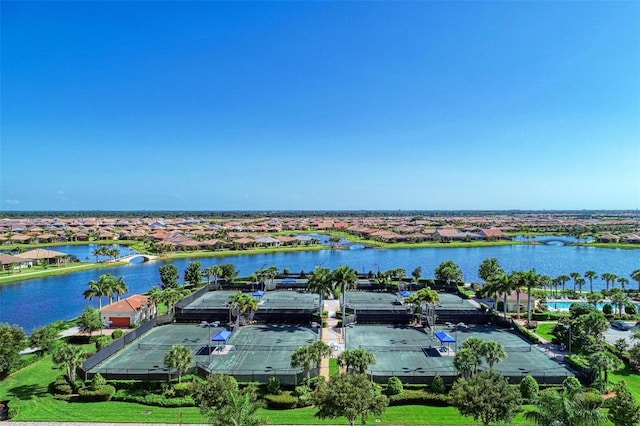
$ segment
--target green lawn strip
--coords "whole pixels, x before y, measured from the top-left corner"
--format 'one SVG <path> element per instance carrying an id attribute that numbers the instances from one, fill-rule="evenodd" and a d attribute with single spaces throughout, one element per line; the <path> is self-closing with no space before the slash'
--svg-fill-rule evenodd
<path id="1" fill-rule="evenodd" d="M 339 367 L 338 360 L 335 358 L 330 358 L 329 361 L 329 375 L 332 376 L 333 376 L 339 373 Z"/>
<path id="2" fill-rule="evenodd" d="M 36 266 L 24 272 L 7 275 L 0 275 L 0 285 L 8 283 L 28 280 L 30 279 L 41 278 L 72 273 L 89 270 L 111 267 L 121 265 L 125 265 L 125 263 L 108 263 L 76 263 L 68 264 L 68 266 L 62 267 L 50 266 L 46 268 Z M 38 268 L 41 270 L 33 270 Z"/>
<path id="3" fill-rule="evenodd" d="M 624 380 L 629 388 L 630 391 L 636 399 L 636 401 L 640 402 L 640 375 L 632 371 L 629 366 L 625 366 L 625 368 L 617 372 L 609 373 L 609 380 L 613 383 L 618 383 L 619 381 Z"/>
<path id="4" fill-rule="evenodd" d="M 556 323 L 554 322 L 552 323 L 539 323 L 538 327 L 535 331 L 535 333 L 550 342 L 552 341 L 554 337 L 552 333 L 551 332 L 554 327 L 555 327 Z"/>

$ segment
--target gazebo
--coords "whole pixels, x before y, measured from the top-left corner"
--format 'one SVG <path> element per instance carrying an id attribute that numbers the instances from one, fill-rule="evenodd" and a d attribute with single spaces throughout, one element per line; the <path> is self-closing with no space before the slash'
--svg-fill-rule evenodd
<path id="1" fill-rule="evenodd" d="M 220 349 L 224 349 L 225 345 L 227 341 L 230 337 L 232 333 L 231 331 L 226 330 L 222 330 L 217 333 L 212 339 L 212 341 L 216 343 L 216 351 L 219 351 Z"/>
<path id="2" fill-rule="evenodd" d="M 455 343 L 456 341 L 455 339 L 446 332 L 444 331 L 439 331 L 435 333 L 436 338 L 440 341 L 440 347 L 441 345 L 439 352 L 445 352 L 450 353 L 450 343 Z M 444 343 L 447 343 L 446 350 L 444 344 Z"/>

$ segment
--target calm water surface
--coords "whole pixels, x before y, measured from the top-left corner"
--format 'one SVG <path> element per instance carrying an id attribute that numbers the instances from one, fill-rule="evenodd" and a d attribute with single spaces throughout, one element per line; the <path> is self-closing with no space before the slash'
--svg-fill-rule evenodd
<path id="1" fill-rule="evenodd" d="M 227 257 L 171 260 L 182 273 L 190 260 L 197 260 L 203 263 L 203 268 L 222 263 L 234 263 L 242 276 L 249 275 L 262 267 L 275 266 L 295 272 L 303 270 L 309 272 L 319 265 L 332 269 L 342 265 L 348 265 L 362 272 L 385 270 L 401 267 L 405 268 L 408 276 L 415 267 L 422 266 L 424 278 L 432 278 L 436 267 L 445 260 L 453 260 L 461 267 L 466 281 L 481 281 L 477 276 L 478 267 L 485 258 L 497 257 L 506 271 L 535 268 L 537 272 L 553 277 L 575 271 L 583 274 L 586 270 L 593 270 L 599 273 L 608 272 L 629 278 L 629 274 L 640 267 L 640 250 L 605 249 L 601 248 L 557 245 L 551 244 L 464 248 L 441 248 L 324 250 L 320 251 L 231 256 Z M 82 297 L 88 282 L 106 273 L 124 277 L 131 294 L 145 292 L 160 282 L 158 270 L 165 262 L 156 261 L 75 273 L 61 276 L 29 280 L 0 286 L 0 321 L 20 325 L 29 333 L 36 327 L 62 319 L 68 319 L 78 316 L 89 302 Z M 594 288 L 604 288 L 604 281 L 594 280 Z M 97 299 L 90 302 L 97 307 Z M 635 282 L 631 281 L 631 286 L 635 288 Z M 85 248 L 88 254 L 93 250 Z"/>

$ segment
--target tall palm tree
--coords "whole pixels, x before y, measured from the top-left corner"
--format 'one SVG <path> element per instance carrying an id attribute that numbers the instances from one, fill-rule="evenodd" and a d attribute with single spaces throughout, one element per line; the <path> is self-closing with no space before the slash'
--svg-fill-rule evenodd
<path id="1" fill-rule="evenodd" d="M 508 307 L 507 301 L 508 295 L 513 291 L 514 287 L 511 275 L 504 273 L 499 273 L 489 279 L 488 284 L 495 293 L 503 295 L 503 303 L 504 317 L 506 320 Z"/>
<path id="2" fill-rule="evenodd" d="M 584 275 L 589 281 L 590 285 L 590 293 L 593 293 L 593 280 L 598 278 L 598 273 L 592 270 L 589 270 L 585 272 Z"/>
<path id="3" fill-rule="evenodd" d="M 625 277 L 618 277 L 617 280 L 618 283 L 620 283 L 620 285 L 623 291 L 625 290 L 625 286 L 629 284 L 629 279 L 628 279 Z"/>
<path id="4" fill-rule="evenodd" d="M 581 275 L 579 272 L 572 272 L 569 274 L 572 279 L 573 279 L 574 283 L 574 289 L 573 287 L 574 292 L 576 291 L 577 281 L 578 278 L 582 276 Z"/>
<path id="5" fill-rule="evenodd" d="M 605 387 L 608 383 L 608 373 L 622 368 L 624 365 L 617 356 L 604 351 L 597 351 L 588 356 L 589 367 L 597 372 L 601 393 Z"/>
<path id="6" fill-rule="evenodd" d="M 75 384 L 76 378 L 76 371 L 84 359 L 85 354 L 81 347 L 76 345 L 72 345 L 65 343 L 61 343 L 54 352 L 52 357 L 53 363 L 66 369 L 66 373 L 69 383 Z"/>
<path id="7" fill-rule="evenodd" d="M 296 349 L 294 353 L 292 354 L 290 364 L 292 368 L 302 368 L 305 373 L 307 380 L 310 380 L 310 371 L 314 361 L 313 353 L 309 345 L 305 345 L 300 347 Z"/>
<path id="8" fill-rule="evenodd" d="M 475 374 L 480 362 L 478 357 L 476 353 L 470 348 L 462 348 L 457 350 L 454 357 L 453 364 L 454 367 L 462 377 L 468 378 Z"/>
<path id="9" fill-rule="evenodd" d="M 541 284 L 540 277 L 536 272 L 535 269 L 529 269 L 531 270 L 521 273 L 522 284 L 526 287 L 527 291 L 528 298 L 527 305 L 527 322 L 530 323 L 531 319 L 532 312 L 531 305 L 531 297 L 532 289 L 540 287 Z"/>
<path id="10" fill-rule="evenodd" d="M 576 426 L 580 425 L 589 426 L 597 426 L 604 425 L 606 420 L 606 416 L 598 410 L 599 406 L 594 406 L 592 398 L 586 398 L 583 392 L 580 391 L 572 393 L 566 392 L 560 393 L 553 389 L 548 389 L 541 392 L 539 399 L 533 410 L 525 412 L 525 418 L 534 422 L 535 424 L 543 426 Z"/>
<path id="11" fill-rule="evenodd" d="M 565 293 L 566 288 L 566 284 L 570 279 L 570 277 L 566 275 L 559 275 L 557 278 L 557 280 L 561 283 L 562 287 L 562 295 L 566 294 Z"/>
<path id="12" fill-rule="evenodd" d="M 495 341 L 483 341 L 479 349 L 479 355 L 485 359 L 491 370 L 496 362 L 504 361 L 507 357 L 507 354 L 503 346 L 499 343 Z"/>
<path id="13" fill-rule="evenodd" d="M 99 310 L 103 309 L 102 308 L 102 297 L 112 296 L 113 281 L 111 275 L 107 274 L 104 274 L 99 277 L 97 281 L 93 280 L 89 281 L 88 285 L 89 287 L 83 294 L 86 299 L 91 300 L 95 297 L 98 297 L 99 305 Z"/>
<path id="14" fill-rule="evenodd" d="M 164 360 L 164 364 L 168 369 L 174 368 L 177 370 L 178 376 L 178 382 L 181 383 L 181 376 L 194 361 L 194 358 L 191 350 L 183 345 L 173 345 L 165 355 Z"/>
<path id="15" fill-rule="evenodd" d="M 630 275 L 631 278 L 638 283 L 638 289 L 640 292 L 640 269 L 636 269 L 638 270 L 633 271 Z"/>
<path id="16" fill-rule="evenodd" d="M 611 281 L 611 276 L 612 274 L 608 272 L 606 272 L 601 274 L 601 279 L 605 281 L 606 285 L 606 289 L 608 292 L 609 288 L 609 285 Z"/>
<path id="17" fill-rule="evenodd" d="M 612 273 L 611 275 L 610 273 L 611 284 L 613 289 L 615 286 L 615 282 L 616 282 L 618 277 L 617 275 Z"/>
<path id="18" fill-rule="evenodd" d="M 346 302 L 346 292 L 347 290 L 355 287 L 357 283 L 357 271 L 346 265 L 341 265 L 332 272 L 332 277 L 334 292 L 339 292 L 342 296 L 342 300 L 343 322 L 342 320 L 343 335 L 344 337 L 344 314 Z"/>
<path id="19" fill-rule="evenodd" d="M 330 270 L 327 268 L 320 267 L 316 267 L 316 269 L 309 275 L 307 285 L 307 289 L 312 292 L 320 295 L 323 299 L 327 299 L 331 297 L 332 293 L 332 276 Z"/>
<path id="20" fill-rule="evenodd" d="M 500 265 L 497 258 L 488 258 L 483 261 L 479 267 L 478 276 L 486 282 L 487 282 L 493 277 L 501 273 L 504 273 L 504 271 Z"/>
<path id="21" fill-rule="evenodd" d="M 578 287 L 578 291 L 581 295 L 582 291 L 582 288 L 586 283 L 585 279 L 581 277 L 579 277 L 576 279 L 576 283 Z"/>
<path id="22" fill-rule="evenodd" d="M 112 289 L 115 294 L 116 294 L 117 300 L 118 301 L 120 301 L 120 297 L 130 290 L 124 280 L 124 277 L 119 277 L 113 281 Z"/>
<path id="23" fill-rule="evenodd" d="M 513 286 L 516 293 L 516 318 L 520 318 L 520 297 L 523 287 L 525 286 L 524 271 L 514 271 L 510 273 Z"/>
<path id="24" fill-rule="evenodd" d="M 370 366 L 376 363 L 375 355 L 370 351 L 364 348 L 360 348 L 356 349 L 343 351 L 338 357 L 338 363 L 345 368 L 345 371 L 349 372 L 349 370 L 354 373 L 364 374 Z"/>

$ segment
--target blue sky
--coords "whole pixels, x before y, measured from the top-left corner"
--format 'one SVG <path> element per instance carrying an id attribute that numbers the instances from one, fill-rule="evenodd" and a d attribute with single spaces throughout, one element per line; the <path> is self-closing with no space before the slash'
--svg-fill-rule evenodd
<path id="1" fill-rule="evenodd" d="M 454 209 L 640 209 L 640 2 L 319 2 L 1 2 L 1 91 L 0 210 L 95 210 Z"/>

